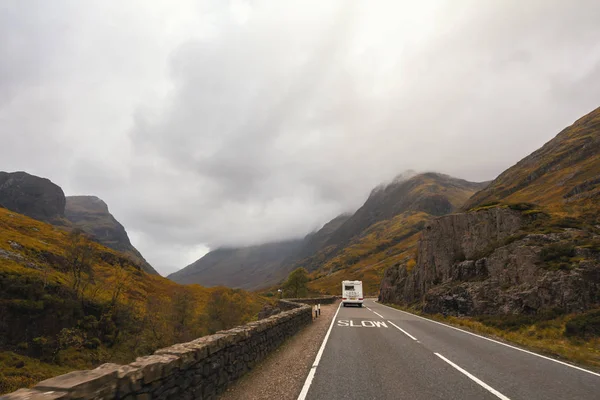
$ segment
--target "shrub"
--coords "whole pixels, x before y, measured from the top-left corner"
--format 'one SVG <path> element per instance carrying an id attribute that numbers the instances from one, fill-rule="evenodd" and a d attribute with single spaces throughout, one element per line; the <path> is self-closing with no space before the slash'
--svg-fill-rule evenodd
<path id="1" fill-rule="evenodd" d="M 101 346 L 101 342 L 99 338 L 93 338 L 89 340 L 87 340 L 84 344 L 84 346 L 88 349 L 96 349 Z"/>
<path id="2" fill-rule="evenodd" d="M 548 310 L 533 314 L 484 315 L 476 318 L 476 320 L 488 326 L 508 331 L 516 331 L 522 328 L 537 324 L 548 324 L 544 321 L 550 321 L 562 314 L 562 310 L 557 309 Z"/>
<path id="3" fill-rule="evenodd" d="M 556 244 L 551 244 L 543 248 L 540 254 L 540 258 L 548 269 L 555 270 L 561 269 L 562 270 L 568 270 L 572 268 L 573 264 L 572 258 L 575 257 L 575 248 L 573 245 L 566 243 L 554 243 Z"/>
<path id="4" fill-rule="evenodd" d="M 513 210 L 518 211 L 526 211 L 535 209 L 536 205 L 531 203 L 516 203 L 514 204 L 509 204 L 508 207 Z"/>
<path id="5" fill-rule="evenodd" d="M 569 337 L 578 337 L 582 338 L 595 337 L 600 337 L 600 308 L 599 310 L 595 310 L 584 313 L 575 317 L 566 323 L 565 331 L 565 335 Z"/>

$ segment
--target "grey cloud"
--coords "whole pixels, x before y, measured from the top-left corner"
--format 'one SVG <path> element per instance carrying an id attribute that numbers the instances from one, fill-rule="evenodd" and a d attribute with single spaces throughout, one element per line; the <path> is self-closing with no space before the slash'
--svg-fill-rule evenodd
<path id="1" fill-rule="evenodd" d="M 237 2 L 118 2 L 82 7 L 76 2 L 54 2 L 52 11 L 13 4 L 8 17 L 0 18 L 0 38 L 10 34 L 27 45 L 17 51 L 11 42 L 0 42 L 0 130 L 4 146 L 0 151 L 6 169 L 23 169 L 55 179 L 69 194 L 88 193 L 102 197 L 130 232 L 134 243 L 161 272 L 172 271 L 197 257 L 207 246 L 242 245 L 301 236 L 339 213 L 359 207 L 373 187 L 407 169 L 440 171 L 471 180 L 489 180 L 551 138 L 557 131 L 600 104 L 600 7 L 596 1 L 506 1 L 358 2 L 353 1 L 311 2 Z"/>

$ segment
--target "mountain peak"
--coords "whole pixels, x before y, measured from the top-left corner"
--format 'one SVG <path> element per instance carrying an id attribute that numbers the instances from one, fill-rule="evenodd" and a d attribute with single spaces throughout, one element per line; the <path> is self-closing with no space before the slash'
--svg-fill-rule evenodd
<path id="1" fill-rule="evenodd" d="M 22 171 L 10 173 L 0 171 L 0 205 L 8 209 L 41 221 L 60 225 L 64 225 L 65 201 L 65 196 L 62 189 L 48 179 L 32 175 Z"/>

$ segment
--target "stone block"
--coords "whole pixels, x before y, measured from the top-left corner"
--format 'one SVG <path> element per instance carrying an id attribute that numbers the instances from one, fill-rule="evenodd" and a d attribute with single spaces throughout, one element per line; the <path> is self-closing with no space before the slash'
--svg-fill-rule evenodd
<path id="1" fill-rule="evenodd" d="M 120 366 L 115 364 L 106 364 L 93 370 L 76 371 L 46 380 L 39 383 L 34 388 L 41 392 L 67 392 L 69 397 L 80 398 L 100 398 L 105 397 L 112 398 L 116 396 L 118 379 L 118 375 L 117 371 Z"/>
<path id="2" fill-rule="evenodd" d="M 183 369 L 187 369 L 193 365 L 198 361 L 196 358 L 196 350 L 191 346 L 187 346 L 187 342 L 186 344 L 179 344 L 158 350 L 153 354 L 158 355 L 171 355 L 175 356 L 179 358 L 181 363 L 180 367 Z"/>
<path id="3" fill-rule="evenodd" d="M 140 368 L 142 371 L 143 380 L 144 384 L 148 384 L 169 375 L 179 368 L 181 363 L 179 358 L 176 356 L 166 354 L 164 355 L 155 355 L 137 358 L 135 362 L 128 365 L 131 367 L 136 368 Z"/>
<path id="4" fill-rule="evenodd" d="M 44 392 L 33 389 L 20 389 L 14 392 L 1 396 L 0 397 L 1 400 L 49 400 L 68 399 L 68 393 L 60 391 L 48 391 Z"/>

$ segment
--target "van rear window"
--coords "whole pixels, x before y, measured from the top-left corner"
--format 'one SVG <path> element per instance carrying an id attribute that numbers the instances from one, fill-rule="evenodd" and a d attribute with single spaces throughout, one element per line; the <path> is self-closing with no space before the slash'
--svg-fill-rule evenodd
<path id="1" fill-rule="evenodd" d="M 350 286 L 346 285 L 344 288 L 344 290 L 351 291 L 349 290 L 354 290 L 354 286 Z"/>

